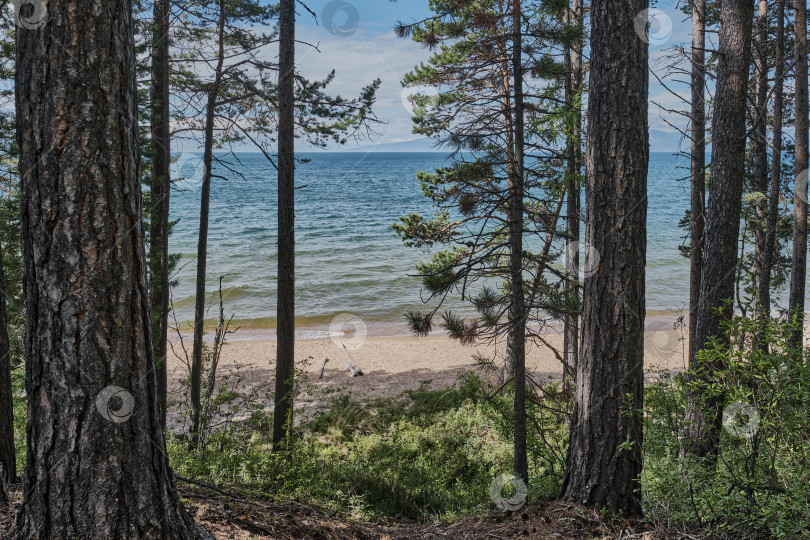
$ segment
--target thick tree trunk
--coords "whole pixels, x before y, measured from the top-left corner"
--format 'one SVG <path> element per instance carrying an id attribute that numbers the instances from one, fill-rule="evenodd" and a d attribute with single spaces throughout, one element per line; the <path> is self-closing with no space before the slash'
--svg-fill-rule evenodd
<path id="1" fill-rule="evenodd" d="M 731 316 L 738 251 L 738 241 L 745 158 L 745 116 L 748 76 L 750 64 L 750 50 L 753 3 L 746 0 L 727 0 L 722 3 L 719 37 L 719 58 L 712 129 L 713 143 L 700 297 L 696 321 L 695 346 L 700 350 L 712 336 L 724 339 L 720 323 Z M 716 455 L 723 402 L 722 396 L 703 399 L 691 392 L 688 396 L 683 449 L 685 453 L 700 456 Z M 715 365 L 699 366 L 693 361 L 689 367 L 689 378 L 693 381 L 710 382 Z"/>
<path id="2" fill-rule="evenodd" d="M 16 478 L 16 470 L 14 434 L 13 398 L 11 380 L 11 367 L 10 348 L 7 323 L 6 301 L 5 294 L 0 294 L 0 464 L 2 468 L 2 474 L 7 482 L 13 482 Z M 3 262 L 3 253 L 2 246 L 0 246 L 0 290 L 7 291 Z M 0 493 L 0 499 L 4 494 Z M 1 484 L 4 479 L 0 479 Z"/>
<path id="3" fill-rule="evenodd" d="M 580 180 L 582 160 L 581 147 L 581 103 L 578 98 L 575 105 L 573 101 L 582 90 L 582 44 L 578 43 L 566 50 L 567 77 L 566 82 L 566 101 L 572 108 L 573 123 L 566 151 L 567 160 L 566 171 L 567 178 L 566 217 L 566 270 L 567 280 L 565 284 L 566 289 L 578 295 L 579 284 L 578 280 L 580 224 Z M 572 380 L 576 374 L 579 351 L 579 313 L 571 313 L 566 316 L 564 323 L 564 380 Z M 568 23 L 582 26 L 583 9 L 582 0 L 573 0 L 569 10 Z"/>
<path id="4" fill-rule="evenodd" d="M 695 334 L 700 291 L 705 225 L 705 123 L 705 18 L 706 0 L 692 0 L 691 98 L 691 164 L 690 168 L 691 176 L 690 247 L 690 301 L 689 324 L 689 362 L 693 362 L 697 351 Z"/>
<path id="5" fill-rule="evenodd" d="M 277 354 L 273 442 L 274 450 L 281 450 L 292 428 L 294 360 L 295 231 L 294 226 L 294 134 L 295 0 L 281 0 L 280 22 L 279 83 L 278 194 L 278 253 L 277 300 Z"/>
<path id="6" fill-rule="evenodd" d="M 765 279 L 765 264 L 767 233 L 768 209 L 767 195 L 769 188 L 767 136 L 768 102 L 768 64 L 767 59 L 768 33 L 767 0 L 759 0 L 756 30 L 756 41 L 755 72 L 757 77 L 756 84 L 756 114 L 760 119 L 754 130 L 755 166 L 754 191 L 760 194 L 753 205 L 757 222 L 754 227 L 754 235 L 755 239 L 754 252 L 753 283 L 757 291 L 761 291 L 760 285 Z M 761 300 L 757 295 L 754 308 L 756 317 L 760 319 L 769 315 L 770 305 L 761 305 Z"/>
<path id="7" fill-rule="evenodd" d="M 770 286 L 776 243 L 776 230 L 777 226 L 781 185 L 781 170 L 783 107 L 784 46 L 784 0 L 778 0 L 777 7 L 776 49 L 774 85 L 773 142 L 773 152 L 769 192 L 767 198 L 768 203 L 766 233 L 761 269 L 761 279 L 757 282 L 756 303 L 763 308 L 763 316 L 768 317 L 770 313 L 771 300 L 770 295 Z"/>
<path id="8" fill-rule="evenodd" d="M 648 161 L 647 97 L 648 93 L 648 46 L 646 40 L 635 32 L 634 20 L 649 6 L 646 0 L 623 2 L 596 0 L 591 5 L 591 62 L 586 153 L 586 245 L 600 254 L 601 260 L 595 274 L 585 279 L 582 324 L 582 349 L 577 372 L 577 388 L 562 496 L 567 500 L 628 515 L 641 514 L 640 477 L 642 466 L 642 418 L 638 412 L 643 406 L 643 369 L 645 301 L 646 215 L 646 184 Z"/>
<path id="9" fill-rule="evenodd" d="M 507 337 L 507 354 L 514 373 L 514 474 L 528 484 L 528 473 L 526 413 L 525 325 L 526 321 L 523 279 L 524 157 L 524 108 L 522 52 L 522 21 L 521 0 L 512 0 L 513 50 L 512 60 L 514 100 L 514 162 L 513 173 L 509 182 L 509 202 L 508 217 L 509 239 L 509 329 Z"/>
<path id="10" fill-rule="evenodd" d="M 789 298 L 789 310 L 798 316 L 798 324 L 791 336 L 790 343 L 793 348 L 798 350 L 803 344 L 803 335 L 807 246 L 807 206 L 808 132 L 808 76 L 806 4 L 805 0 L 794 0 L 795 79 L 795 179 L 799 179 L 800 175 L 804 175 L 804 182 L 802 186 L 797 185 L 794 200 L 793 252 Z"/>
<path id="11" fill-rule="evenodd" d="M 21 175 L 21 231 L 24 260 L 24 289 L 27 309 L 26 354 L 26 385 L 28 400 L 27 457 L 24 481 L 24 501 L 17 519 L 16 539 L 194 538 L 198 534 L 177 493 L 165 449 L 152 356 L 139 171 L 133 23 L 130 2 L 120 0 L 98 3 L 80 3 L 50 0 L 47 24 L 35 30 L 17 29 L 16 113 Z"/>
<path id="12" fill-rule="evenodd" d="M 194 330 L 191 371 L 190 394 L 192 413 L 192 439 L 196 442 L 199 436 L 201 413 L 202 352 L 205 317 L 207 256 L 207 246 L 213 157 L 215 113 L 223 71 L 224 59 L 225 19 L 225 0 L 219 0 L 218 45 L 217 65 L 215 71 L 213 84 L 207 96 L 203 162 L 204 168 L 201 192 L 200 222 L 198 236 Z"/>
<path id="13" fill-rule="evenodd" d="M 167 371 L 166 367 L 169 297 L 169 265 L 168 242 L 171 181 L 170 176 L 171 148 L 169 119 L 169 28 L 170 0 L 155 0 L 153 12 L 154 16 L 153 26 L 151 98 L 151 134 L 154 152 L 150 190 L 152 203 L 150 222 L 150 243 L 149 258 L 151 275 L 150 284 L 151 325 L 153 354 L 157 378 L 162 427 L 166 428 L 167 384 Z"/>

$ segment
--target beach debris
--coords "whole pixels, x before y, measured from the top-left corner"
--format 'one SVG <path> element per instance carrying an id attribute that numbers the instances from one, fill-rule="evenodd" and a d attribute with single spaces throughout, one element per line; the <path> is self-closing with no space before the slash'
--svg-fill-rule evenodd
<path id="1" fill-rule="evenodd" d="M 320 370 L 319 379 L 323 377 L 325 366 L 328 361 L 329 361 L 328 357 L 324 357 L 321 369 Z"/>
<path id="2" fill-rule="evenodd" d="M 346 362 L 349 370 L 353 377 L 358 376 L 362 376 L 363 374 L 362 370 L 360 368 L 353 366 L 350 362 Z"/>

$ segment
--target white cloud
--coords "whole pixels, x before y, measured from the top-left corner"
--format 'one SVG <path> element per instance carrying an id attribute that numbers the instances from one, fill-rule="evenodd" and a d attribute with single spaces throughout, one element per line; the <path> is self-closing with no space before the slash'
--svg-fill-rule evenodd
<path id="1" fill-rule="evenodd" d="M 430 52 L 408 39 L 399 39 L 390 31 L 379 33 L 364 33 L 359 31 L 350 36 L 341 38 L 330 34 L 321 28 L 307 29 L 299 32 L 298 39 L 317 45 L 318 51 L 301 44 L 297 49 L 297 60 L 300 70 L 306 77 L 314 79 L 325 77 L 331 70 L 335 69 L 335 79 L 328 89 L 331 95 L 356 96 L 362 88 L 377 78 L 382 80 L 374 110 L 378 118 L 387 124 L 378 125 L 376 130 L 379 134 L 370 141 L 359 142 L 362 145 L 408 141 L 419 137 L 413 134 L 410 113 L 403 104 L 401 80 L 406 73 L 430 56 Z"/>

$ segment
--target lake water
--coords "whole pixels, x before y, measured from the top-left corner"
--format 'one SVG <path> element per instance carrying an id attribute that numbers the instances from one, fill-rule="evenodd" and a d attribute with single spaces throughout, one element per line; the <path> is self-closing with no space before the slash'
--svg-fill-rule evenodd
<path id="1" fill-rule="evenodd" d="M 415 174 L 422 169 L 431 171 L 448 163 L 442 153 L 346 153 L 310 153 L 300 156 L 311 160 L 296 167 L 296 195 L 296 309 L 300 325 L 324 325 L 338 313 L 351 312 L 373 325 L 401 325 L 405 311 L 422 306 L 420 279 L 413 276 L 415 263 L 430 256 L 416 248 L 406 248 L 391 227 L 398 217 L 413 212 L 432 214 L 430 203 L 423 197 Z M 209 295 L 215 292 L 221 275 L 227 313 L 249 327 L 273 327 L 276 302 L 276 171 L 261 154 L 243 153 L 234 164 L 244 175 L 244 179 L 222 170 L 215 171 L 230 180 L 214 180 L 212 185 L 207 280 Z M 679 254 L 683 231 L 677 226 L 689 204 L 688 184 L 679 180 L 687 174 L 688 160 L 668 154 L 651 154 L 649 170 L 648 195 L 647 309 L 650 314 L 672 313 L 688 307 L 688 261 Z M 178 222 L 170 239 L 170 251 L 182 255 L 175 278 L 179 281 L 172 294 L 178 320 L 187 321 L 193 318 L 195 270 L 201 171 L 199 154 L 182 154 L 172 175 L 187 177 L 172 194 L 171 217 Z M 208 319 L 216 316 L 215 308 L 211 308 Z M 450 306 L 465 309 L 457 303 Z"/>

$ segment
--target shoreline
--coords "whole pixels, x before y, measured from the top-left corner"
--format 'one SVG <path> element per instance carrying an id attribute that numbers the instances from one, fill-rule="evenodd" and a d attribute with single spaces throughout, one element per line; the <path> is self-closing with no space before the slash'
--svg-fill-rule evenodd
<path id="1" fill-rule="evenodd" d="M 405 321 L 377 320 L 372 319 L 367 321 L 362 316 L 346 311 L 321 322 L 313 322 L 313 318 L 295 319 L 295 341 L 329 339 L 346 334 L 365 330 L 365 336 L 376 338 L 391 338 L 414 337 Z M 237 331 L 228 337 L 228 342 L 276 340 L 276 325 L 265 319 L 233 319 L 229 329 Z M 688 314 L 675 311 L 648 311 L 645 320 L 645 331 L 674 330 L 677 323 L 688 327 Z M 563 327 L 562 322 L 556 321 L 544 327 L 544 334 L 561 334 Z M 216 326 L 216 321 L 206 320 L 204 327 L 206 341 L 210 341 Z M 184 339 L 192 335 L 192 327 L 190 321 L 179 323 Z M 446 335 L 443 329 L 437 324 L 428 337 Z M 169 339 L 176 338 L 177 332 L 170 329 Z"/>
<path id="2" fill-rule="evenodd" d="M 328 326 L 308 327 L 306 337 L 295 339 L 295 357 L 297 368 L 306 374 L 308 390 L 296 400 L 297 421 L 306 420 L 329 409 L 334 398 L 344 393 L 361 403 L 378 399 L 399 398 L 407 391 L 425 387 L 435 390 L 457 385 L 459 373 L 473 369 L 482 378 L 497 378 L 498 374 L 478 364 L 475 357 L 496 358 L 496 366 L 503 364 L 504 342 L 462 345 L 439 330 L 426 337 L 417 337 L 404 332 L 399 335 L 379 335 L 387 326 L 382 330 L 371 323 L 365 333 L 352 331 L 330 334 Z M 272 382 L 274 378 L 277 343 L 273 330 L 249 330 L 230 335 L 219 360 L 218 381 L 229 380 L 232 389 L 243 395 L 255 395 L 268 410 L 272 407 Z M 645 381 L 650 382 L 662 375 L 672 376 L 687 369 L 688 328 L 674 314 L 647 316 L 645 323 L 644 363 Z M 169 428 L 173 431 L 184 431 L 179 405 L 183 401 L 189 374 L 177 333 L 171 333 L 169 339 L 168 377 L 169 387 Z M 548 346 L 529 341 L 527 345 L 526 372 L 537 383 L 560 382 L 564 366 Z M 559 351 L 563 344 L 563 335 L 558 329 L 550 328 L 542 339 Z M 190 333 L 182 333 L 183 344 L 189 357 L 192 342 Z M 349 372 L 347 363 L 363 370 L 363 376 L 353 377 Z M 209 343 L 214 335 L 209 332 L 204 337 Z M 323 365 L 323 378 L 319 376 Z"/>

